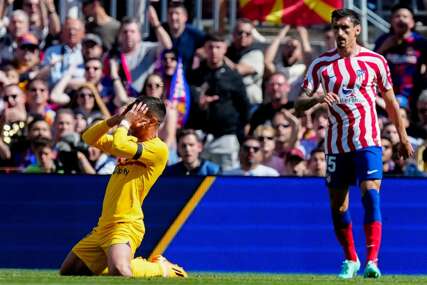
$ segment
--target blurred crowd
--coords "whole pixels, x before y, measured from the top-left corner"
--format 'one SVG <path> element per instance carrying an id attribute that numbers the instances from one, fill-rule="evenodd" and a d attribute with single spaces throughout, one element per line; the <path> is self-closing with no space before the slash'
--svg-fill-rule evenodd
<path id="1" fill-rule="evenodd" d="M 206 32 L 195 28 L 188 21 L 188 12 L 185 5 L 178 1 L 171 1 L 168 6 L 167 23 L 160 22 L 156 9 L 150 5 L 147 14 L 151 32 L 145 38 L 141 33 L 140 19 L 125 17 L 120 21 L 107 15 L 103 0 L 82 0 L 83 19 L 68 17 L 61 23 L 53 0 L 22 0 L 22 5 L 9 1 L 0 1 L 0 168 L 2 172 L 111 174 L 115 166 L 115 158 L 85 144 L 79 136 L 87 126 L 121 111 L 138 96 L 155 96 L 165 100 L 168 112 L 159 134 L 169 147 L 169 162 L 164 174 L 171 175 L 325 176 L 326 168 L 323 141 L 328 124 L 328 110 L 326 106 L 314 108 L 303 114 L 297 114 L 293 109 L 295 100 L 303 96 L 301 86 L 308 64 L 319 55 L 310 44 L 309 32 L 306 27 L 283 26 L 275 37 L 267 41 L 255 28 L 254 23 L 246 19 L 239 19 L 230 34 Z M 399 140 L 395 126 L 388 121 L 381 96 L 377 98 L 377 109 L 380 119 L 383 154 L 383 169 L 385 174 L 424 176 L 427 172 L 426 136 L 427 132 L 427 40 L 415 30 L 414 14 L 410 8 L 400 4 L 391 10 L 391 31 L 371 41 L 375 43 L 374 50 L 384 55 L 389 64 L 395 91 L 411 142 L 417 151 L 416 157 L 403 161 L 397 152 Z M 330 26 L 324 26 L 322 52 L 335 48 L 334 33 Z"/>

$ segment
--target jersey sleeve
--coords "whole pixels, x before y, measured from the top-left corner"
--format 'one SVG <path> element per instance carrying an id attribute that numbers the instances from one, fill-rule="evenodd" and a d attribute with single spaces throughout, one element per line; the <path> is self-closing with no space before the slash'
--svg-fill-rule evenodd
<path id="1" fill-rule="evenodd" d="M 137 142 L 136 138 L 128 135 L 128 131 L 127 128 L 121 126 L 116 129 L 113 135 L 113 139 L 111 149 L 111 153 L 116 156 L 125 158 L 138 160 L 142 161 L 145 165 L 154 165 L 160 163 L 165 164 L 168 158 L 168 150 L 166 145 L 159 139 L 153 139 L 148 141 L 142 142 Z"/>
<path id="2" fill-rule="evenodd" d="M 303 82 L 301 86 L 302 88 L 308 96 L 312 96 L 319 87 L 320 81 L 321 80 L 320 75 L 320 70 L 318 66 L 316 61 L 313 61 L 310 65 L 308 69 Z"/>
<path id="3" fill-rule="evenodd" d="M 390 70 L 388 65 L 387 62 L 384 57 L 381 56 L 381 62 L 379 68 L 378 80 L 378 84 L 379 88 L 382 93 L 388 90 L 393 88 Z"/>
<path id="4" fill-rule="evenodd" d="M 92 146 L 94 146 L 107 153 L 111 154 L 112 145 L 113 139 L 113 137 L 106 133 L 109 131 L 110 127 L 107 125 L 106 120 L 100 122 L 95 124 L 84 131 L 82 135 L 82 139 L 88 144 Z"/>

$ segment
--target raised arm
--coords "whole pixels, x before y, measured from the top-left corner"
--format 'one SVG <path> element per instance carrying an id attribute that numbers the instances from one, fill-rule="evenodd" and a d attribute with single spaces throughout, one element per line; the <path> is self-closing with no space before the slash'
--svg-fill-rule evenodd
<path id="1" fill-rule="evenodd" d="M 154 28 L 157 39 L 164 49 L 171 49 L 173 46 L 172 41 L 169 35 L 162 26 L 159 20 L 156 12 L 154 8 L 150 4 L 148 13 L 149 19 L 149 21 L 152 27 Z"/>
<path id="2" fill-rule="evenodd" d="M 291 26 L 287 25 L 283 27 L 279 33 L 273 40 L 266 50 L 265 49 L 264 57 L 265 71 L 266 75 L 270 75 L 276 71 L 276 68 L 274 64 L 274 60 L 280 45 L 282 41 L 285 38 Z"/>

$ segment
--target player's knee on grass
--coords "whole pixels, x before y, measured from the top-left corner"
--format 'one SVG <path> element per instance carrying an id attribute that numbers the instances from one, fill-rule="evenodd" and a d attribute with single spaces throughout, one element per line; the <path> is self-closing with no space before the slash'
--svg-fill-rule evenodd
<path id="1" fill-rule="evenodd" d="M 93 272 L 88 268 L 84 262 L 77 257 L 74 253 L 70 252 L 62 264 L 60 269 L 59 271 L 60 275 L 67 276 L 73 275 L 76 276 L 89 276 L 93 275 Z"/>
<path id="2" fill-rule="evenodd" d="M 109 274 L 115 276 L 125 276 L 129 277 L 133 276 L 130 263 L 122 262 L 114 262 L 108 266 L 109 270 Z"/>

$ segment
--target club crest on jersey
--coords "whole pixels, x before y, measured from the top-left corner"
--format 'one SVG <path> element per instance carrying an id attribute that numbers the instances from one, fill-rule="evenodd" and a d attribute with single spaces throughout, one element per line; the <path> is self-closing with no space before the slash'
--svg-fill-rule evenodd
<path id="1" fill-rule="evenodd" d="M 365 74 L 366 72 L 364 70 L 360 69 L 356 71 L 357 80 L 359 81 L 363 81 L 365 78 Z"/>

